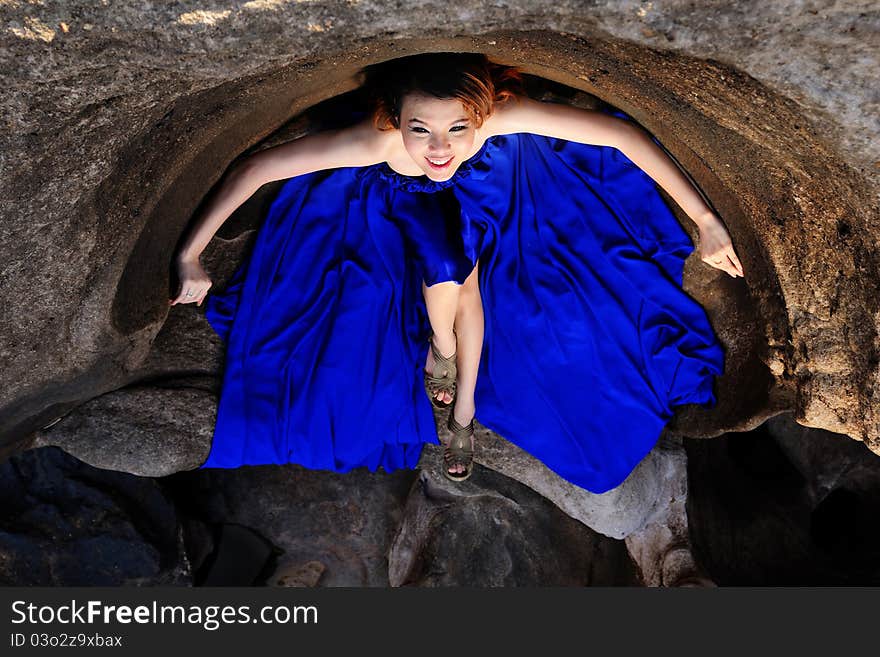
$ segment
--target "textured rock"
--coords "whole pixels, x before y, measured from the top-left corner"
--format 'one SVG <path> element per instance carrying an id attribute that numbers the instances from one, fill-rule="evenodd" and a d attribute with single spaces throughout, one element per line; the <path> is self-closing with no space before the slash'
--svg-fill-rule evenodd
<path id="1" fill-rule="evenodd" d="M 0 584 L 7 586 L 183 586 L 191 584 L 192 575 L 174 505 L 155 482 L 124 473 L 95 469 L 56 448 L 44 448 L 16 456 L 0 465 Z"/>
<path id="2" fill-rule="evenodd" d="M 95 467 L 124 471 L 141 476 L 161 476 L 197 467 L 205 461 L 213 432 L 213 425 L 216 413 L 216 397 L 214 393 L 191 388 L 146 388 L 127 388 L 102 395 L 76 408 L 48 431 L 39 432 L 33 446 L 56 445 Z"/>
<path id="3" fill-rule="evenodd" d="M 279 550 L 273 571 L 264 582 L 273 586 L 447 586 L 635 584 L 639 581 L 624 544 L 594 533 L 527 488 L 503 476 L 484 470 L 477 485 L 457 486 L 427 471 L 369 472 L 361 467 L 343 475 L 287 465 L 205 470 L 177 474 L 162 480 L 184 514 L 188 549 L 194 569 L 202 575 L 216 546 L 215 532 L 205 530 L 223 524 L 243 525 L 272 543 Z M 263 567 L 261 555 L 241 549 L 241 558 L 260 561 L 229 568 L 234 559 L 226 555 L 225 572 L 215 575 L 217 585 L 223 583 L 222 577 L 239 577 Z"/>
<path id="4" fill-rule="evenodd" d="M 637 565 L 641 580 L 644 585 L 657 587 L 702 586 L 715 586 L 694 556 L 689 533 L 686 505 L 688 497 L 687 458 L 681 439 L 668 434 L 660 441 L 653 454 L 655 460 L 663 463 L 665 467 L 655 470 L 658 483 L 654 505 L 646 505 L 652 512 L 641 527 L 626 536 L 625 542 L 631 558 Z"/>
<path id="5" fill-rule="evenodd" d="M 874 0 L 850 0 L 830 2 L 822 0 L 786 0 L 763 3 L 696 3 L 685 0 L 653 0 L 649 2 L 628 1 L 591 3 L 597 8 L 591 14 L 602 28 L 615 36 L 652 47 L 725 62 L 749 74 L 768 87 L 793 100 L 819 129 L 820 135 L 876 186 L 880 180 L 880 145 L 876 138 L 880 130 L 880 115 L 875 81 L 880 49 L 880 11 Z"/>
<path id="6" fill-rule="evenodd" d="M 202 529 L 231 522 L 248 527 L 276 546 L 278 553 L 275 571 L 267 578 L 267 584 L 279 586 L 388 586 L 387 550 L 400 522 L 408 491 L 417 474 L 413 471 L 371 473 L 362 467 L 345 474 L 309 470 L 293 465 L 280 466 L 251 466 L 235 469 L 209 469 L 179 473 L 163 480 L 186 516 L 189 530 L 187 545 L 195 571 L 202 568 L 215 544 Z"/>
<path id="7" fill-rule="evenodd" d="M 605 586 L 639 584 L 638 575 L 623 543 L 600 535 L 564 515 L 546 500 L 512 480 L 478 466 L 479 472 L 462 484 L 453 484 L 436 472 L 425 469 L 411 491 L 400 527 L 389 552 L 389 581 L 392 586 Z"/>
<path id="8" fill-rule="evenodd" d="M 531 455 L 475 422 L 477 447 L 475 461 L 522 483 L 554 503 L 568 515 L 605 536 L 621 539 L 645 527 L 658 511 L 669 503 L 666 481 L 670 467 L 666 452 L 656 449 L 649 453 L 621 485 L 603 494 L 594 494 L 564 480 Z M 440 445 L 426 445 L 419 466 L 431 472 L 435 479 L 442 479 L 442 454 Z M 448 431 L 442 423 L 438 423 L 442 436 L 448 435 Z"/>
<path id="9" fill-rule="evenodd" d="M 472 490 L 445 492 L 445 497 L 451 499 L 473 496 L 493 486 L 498 476 L 484 473 L 498 472 L 527 486 L 594 531 L 612 538 L 624 539 L 639 580 L 647 586 L 712 586 L 712 582 L 692 556 L 686 511 L 687 494 L 687 458 L 679 438 L 667 430 L 653 449 L 621 485 L 603 494 L 595 494 L 573 485 L 560 477 L 531 455 L 476 423 L 477 452 L 474 459 L 491 470 L 480 469 L 471 476 L 476 488 Z M 425 448 L 419 465 L 423 470 L 423 498 L 443 497 L 432 491 L 449 489 L 442 473 L 442 452 L 439 446 L 430 445 Z M 442 422 L 438 422 L 442 436 L 447 437 L 448 432 Z M 431 511 L 421 511 L 420 515 L 430 517 Z M 423 529 L 407 531 L 418 534 Z"/>

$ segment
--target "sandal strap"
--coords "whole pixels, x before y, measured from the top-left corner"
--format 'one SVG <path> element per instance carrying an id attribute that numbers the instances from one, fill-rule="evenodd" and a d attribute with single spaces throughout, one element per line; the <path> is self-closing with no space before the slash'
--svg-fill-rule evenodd
<path id="1" fill-rule="evenodd" d="M 429 339 L 429 342 L 434 362 L 432 374 L 434 379 L 451 379 L 454 381 L 457 377 L 456 352 L 448 357 L 443 356 L 436 346 L 432 335 Z M 442 374 L 445 370 L 447 373 L 445 376 Z"/>
<path id="2" fill-rule="evenodd" d="M 445 377 L 434 377 L 425 371 L 424 377 L 425 379 L 425 385 L 431 394 L 436 394 L 437 392 L 444 391 L 454 394 L 456 389 L 456 382 Z"/>
<path id="3" fill-rule="evenodd" d="M 452 433 L 452 437 L 444 449 L 444 459 L 448 465 L 455 465 L 460 464 L 468 468 L 472 463 L 474 452 L 472 441 L 474 434 L 473 420 L 466 426 L 462 426 L 455 421 L 453 415 L 450 414 L 448 426 Z"/>

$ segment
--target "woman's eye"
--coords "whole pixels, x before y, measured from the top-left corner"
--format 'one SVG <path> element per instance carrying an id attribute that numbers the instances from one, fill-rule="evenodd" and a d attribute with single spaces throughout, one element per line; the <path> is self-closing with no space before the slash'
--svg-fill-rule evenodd
<path id="1" fill-rule="evenodd" d="M 426 134 L 430 131 L 423 127 L 418 126 L 414 126 L 410 128 L 411 132 L 419 134 Z M 450 127 L 450 132 L 460 132 L 466 130 L 468 126 L 462 125 L 457 126 Z"/>

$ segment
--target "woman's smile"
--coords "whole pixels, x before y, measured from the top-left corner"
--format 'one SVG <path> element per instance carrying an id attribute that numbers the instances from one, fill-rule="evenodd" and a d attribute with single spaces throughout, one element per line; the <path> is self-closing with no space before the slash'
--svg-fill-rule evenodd
<path id="1" fill-rule="evenodd" d="M 429 163 L 432 168 L 439 171 L 445 170 L 451 163 L 455 156 L 449 156 L 446 158 L 434 158 L 426 157 L 426 159 Z"/>

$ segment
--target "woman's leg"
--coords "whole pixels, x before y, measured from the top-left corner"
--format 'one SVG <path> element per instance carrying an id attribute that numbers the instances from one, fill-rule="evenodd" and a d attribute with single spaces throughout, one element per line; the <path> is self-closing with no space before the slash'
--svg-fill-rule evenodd
<path id="1" fill-rule="evenodd" d="M 484 334 L 484 315 L 478 280 L 478 264 L 465 281 L 460 290 L 455 318 L 455 326 L 457 337 L 457 357 L 456 362 L 458 371 L 456 401 L 453 409 L 455 421 L 462 426 L 467 426 L 475 415 L 474 393 L 482 350 Z"/>
<path id="2" fill-rule="evenodd" d="M 423 291 L 429 320 L 432 329 L 434 342 L 443 357 L 448 357 L 457 351 L 456 339 L 453 329 L 456 318 L 456 313 L 459 303 L 460 290 L 464 287 L 454 281 L 433 284 L 430 288 L 423 283 Z M 432 350 L 428 349 L 427 359 L 425 369 L 429 372 L 433 371 L 434 361 Z M 451 393 L 440 391 L 435 398 L 445 403 L 452 401 Z"/>
<path id="3" fill-rule="evenodd" d="M 448 356 L 456 352 L 457 377 L 455 403 L 453 410 L 454 418 L 461 426 L 467 426 L 475 416 L 474 393 L 482 350 L 484 331 L 484 316 L 478 281 L 478 266 L 475 266 L 462 285 L 452 282 L 439 283 L 429 287 L 423 285 L 426 305 L 436 344 L 442 355 Z M 425 370 L 430 371 L 435 361 L 429 348 Z M 441 391 L 436 398 L 446 402 L 451 401 L 452 396 Z M 455 473 L 463 472 L 465 468 L 461 465 L 452 465 L 449 471 Z"/>

